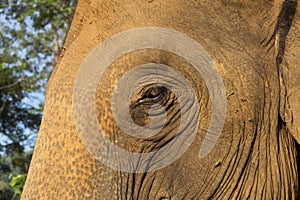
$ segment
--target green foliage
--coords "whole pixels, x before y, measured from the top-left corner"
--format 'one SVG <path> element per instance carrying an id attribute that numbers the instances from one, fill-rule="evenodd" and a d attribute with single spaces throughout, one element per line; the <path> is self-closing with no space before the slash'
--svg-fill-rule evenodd
<path id="1" fill-rule="evenodd" d="M 32 148 L 39 128 L 41 119 L 44 96 L 44 91 L 45 85 L 54 67 L 63 44 L 66 33 L 69 27 L 77 0 L 1 0 L 0 3 L 0 199 L 18 199 L 22 190 L 31 157 L 31 154 L 24 153 Z"/>
<path id="2" fill-rule="evenodd" d="M 24 151 L 24 146 L 32 144 L 40 124 L 44 87 L 53 69 L 57 57 L 63 44 L 65 36 L 71 21 L 73 13 L 77 0 L 65 0 L 61 1 L 51 0 L 2 0 L 0 4 L 0 153 L 4 153 L 8 154 L 16 152 L 20 153 Z"/>
<path id="3" fill-rule="evenodd" d="M 0 137 L 2 133 L 2 135 L 9 139 L 9 141 L 7 141 L 3 144 L 4 141 L 0 141 L 0 151 L 10 154 L 15 152 L 19 153 L 23 152 L 24 148 L 22 144 L 29 138 L 30 134 L 24 134 L 24 129 L 30 129 L 30 131 L 37 133 L 38 128 L 38 123 L 40 122 L 41 114 L 38 109 L 30 105 L 24 104 L 23 99 L 28 96 L 29 91 L 35 91 L 37 86 L 35 86 L 34 77 L 32 77 L 25 75 L 21 71 L 23 67 L 22 64 L 19 66 L 9 66 L 2 63 L 0 67 L 1 76 L 0 77 L 0 121 Z"/>
<path id="4" fill-rule="evenodd" d="M 23 189 L 26 179 L 27 175 L 25 174 L 20 174 L 22 175 L 12 176 L 11 182 L 10 180 L 10 185 L 14 191 L 14 195 L 18 197 L 22 197 L 21 196 Z"/>
<path id="5" fill-rule="evenodd" d="M 32 154 L 33 153 L 15 153 L 15 154 L 8 156 L 4 156 L 0 157 L 0 199 L 19 199 L 24 186 L 24 185 L 26 178 L 26 174 L 28 171 L 29 166 Z"/>

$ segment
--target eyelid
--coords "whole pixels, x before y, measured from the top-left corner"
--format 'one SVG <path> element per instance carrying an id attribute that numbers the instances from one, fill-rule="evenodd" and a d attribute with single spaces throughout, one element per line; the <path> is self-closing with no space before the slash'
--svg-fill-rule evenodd
<path id="1" fill-rule="evenodd" d="M 146 95 L 146 98 L 151 98 L 148 96 L 153 96 L 155 99 L 155 97 L 160 95 L 163 91 L 163 89 L 159 87 L 160 88 L 151 88 L 147 90 L 143 96 L 144 98 Z M 153 90 L 154 91 L 158 94 L 154 95 L 152 94 Z"/>
<path id="2" fill-rule="evenodd" d="M 148 101 L 154 101 L 159 99 L 163 96 L 163 92 L 159 92 L 158 95 L 153 98 L 148 98 L 150 97 L 145 98 L 141 98 L 138 102 L 138 103 L 142 103 Z"/>

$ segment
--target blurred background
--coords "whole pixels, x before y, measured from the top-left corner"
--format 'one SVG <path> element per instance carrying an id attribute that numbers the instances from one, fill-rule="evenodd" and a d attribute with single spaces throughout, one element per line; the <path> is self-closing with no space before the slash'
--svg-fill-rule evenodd
<path id="1" fill-rule="evenodd" d="M 0 0 L 0 200 L 20 199 L 30 162 L 33 150 L 37 136 L 42 115 L 43 105 L 45 93 L 45 87 L 52 72 L 64 43 L 67 32 L 71 23 L 77 2 L 77 0 Z"/>

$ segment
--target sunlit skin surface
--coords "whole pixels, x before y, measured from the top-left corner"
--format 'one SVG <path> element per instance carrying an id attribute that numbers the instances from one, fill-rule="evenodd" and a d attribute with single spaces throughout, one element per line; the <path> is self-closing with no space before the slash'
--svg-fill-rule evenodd
<path id="1" fill-rule="evenodd" d="M 60 60 L 48 84 L 44 115 L 22 199 L 248 199 L 299 199 L 298 151 L 300 114 L 299 96 L 300 60 L 300 14 L 297 1 L 219 0 L 214 1 L 198 0 L 163 0 L 85 1 L 81 0 L 78 5 Z M 133 121 L 141 127 L 145 127 L 151 123 L 151 118 L 161 116 L 161 112 L 148 113 L 152 106 L 159 105 L 165 108 L 166 119 L 161 132 L 149 138 L 136 138 L 122 131 L 116 122 L 112 113 L 113 106 L 111 101 L 113 92 L 121 77 L 136 66 L 148 63 L 163 64 L 179 72 L 195 91 L 196 101 L 199 105 L 199 122 L 196 137 L 181 157 L 170 164 L 158 170 L 145 173 L 130 173 L 108 167 L 96 158 L 86 147 L 79 136 L 76 128 L 82 129 L 91 135 L 96 134 L 96 128 L 87 126 L 91 119 L 75 124 L 73 109 L 73 95 L 74 83 L 81 65 L 93 49 L 102 42 L 116 34 L 124 31 L 144 27 L 161 27 L 181 32 L 199 43 L 209 54 L 223 81 L 226 94 L 226 116 L 224 126 L 216 144 L 207 156 L 199 159 L 199 150 L 208 131 L 212 113 L 211 101 L 208 86 L 201 75 L 186 59 L 173 53 L 159 49 L 140 49 L 122 55 L 109 66 L 99 80 L 93 104 L 80 106 L 83 114 L 85 109 L 91 106 L 95 107 L 97 119 L 105 137 L 114 144 L 130 152 L 147 153 L 161 148 L 169 143 L 176 134 L 183 114 L 180 103 L 174 92 L 158 83 L 146 82 L 134 90 L 129 101 L 124 102 Z M 94 143 L 95 149 L 102 148 L 104 153 L 109 153 L 107 146 Z M 183 122 L 189 125 L 193 116 Z M 108 53 L 116 50 L 113 48 L 107 48 Z M 166 74 L 166 80 L 175 81 Z M 174 46 L 181 42 L 174 40 Z M 80 92 L 77 96 L 84 99 Z"/>

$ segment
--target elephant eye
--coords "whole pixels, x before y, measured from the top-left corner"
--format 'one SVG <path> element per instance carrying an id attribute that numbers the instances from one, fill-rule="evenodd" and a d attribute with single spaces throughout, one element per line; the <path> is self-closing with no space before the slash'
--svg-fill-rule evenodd
<path id="1" fill-rule="evenodd" d="M 129 106 L 129 112 L 131 116 L 131 117 L 135 123 L 141 126 L 145 126 L 151 122 L 150 116 L 153 117 L 158 117 L 165 113 L 172 108 L 174 104 L 174 100 L 175 100 L 170 90 L 167 88 L 163 86 L 156 84 L 152 84 L 150 85 L 144 86 L 134 94 L 131 98 L 131 100 Z M 161 110 L 162 106 L 164 111 Z M 149 112 L 150 110 L 151 108 L 151 112 Z"/>
<path id="2" fill-rule="evenodd" d="M 167 90 L 168 89 L 162 86 L 157 86 L 155 87 L 151 87 L 145 90 L 144 94 L 142 96 L 138 101 L 138 103 L 148 102 L 159 101 L 165 96 Z"/>

